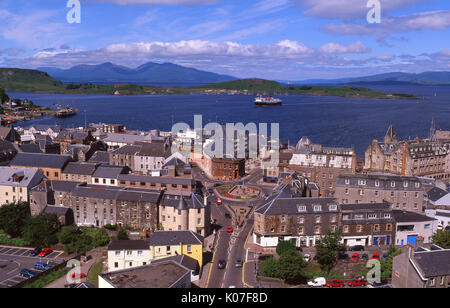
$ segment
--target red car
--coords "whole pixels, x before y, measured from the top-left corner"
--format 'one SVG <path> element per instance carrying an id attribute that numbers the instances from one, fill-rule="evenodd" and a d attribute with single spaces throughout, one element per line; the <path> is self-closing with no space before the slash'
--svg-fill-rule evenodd
<path id="1" fill-rule="evenodd" d="M 328 281 L 326 285 L 327 287 L 334 288 L 344 287 L 345 286 L 345 282 L 341 280 L 331 280 L 333 281 Z"/>
<path id="2" fill-rule="evenodd" d="M 222 200 L 219 198 L 217 198 L 216 201 L 217 205 L 222 205 Z"/>
<path id="3" fill-rule="evenodd" d="M 53 249 L 51 248 L 45 248 L 39 253 L 39 257 L 45 257 L 53 252 Z"/>
<path id="4" fill-rule="evenodd" d="M 366 281 L 364 280 L 358 279 L 354 279 L 350 281 L 349 280 L 348 285 L 353 287 L 358 286 L 366 286 Z"/>
<path id="5" fill-rule="evenodd" d="M 82 273 L 75 273 L 73 274 L 72 275 L 72 279 L 82 279 L 87 277 L 86 274 Z"/>
<path id="6" fill-rule="evenodd" d="M 358 253 L 354 253 L 351 258 L 352 261 L 358 261 L 360 257 Z"/>
<path id="7" fill-rule="evenodd" d="M 228 233 L 232 233 L 233 231 L 233 229 L 230 225 L 228 228 L 227 226 L 227 231 Z"/>
<path id="8" fill-rule="evenodd" d="M 380 259 L 380 257 L 379 252 L 378 254 L 377 252 L 373 254 L 372 259 Z"/>

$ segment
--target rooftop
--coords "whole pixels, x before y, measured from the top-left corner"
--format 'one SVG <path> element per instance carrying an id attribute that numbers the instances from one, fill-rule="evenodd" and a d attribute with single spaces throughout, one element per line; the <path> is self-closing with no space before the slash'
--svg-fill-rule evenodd
<path id="1" fill-rule="evenodd" d="M 436 219 L 418 213 L 405 211 L 397 210 L 393 210 L 394 218 L 397 223 L 408 222 L 408 223 L 413 222 L 424 222 L 436 220 Z"/>
<path id="2" fill-rule="evenodd" d="M 148 250 L 150 249 L 148 244 L 147 241 L 143 240 L 112 240 L 108 247 L 108 250 L 112 251 L 113 250 Z"/>
<path id="3" fill-rule="evenodd" d="M 450 249 L 442 249 L 440 247 L 434 246 L 441 249 L 434 250 L 424 250 L 414 252 L 414 258 L 416 262 L 419 266 L 421 270 L 425 277 L 447 276 L 450 275 Z"/>
<path id="4" fill-rule="evenodd" d="M 65 155 L 49 154 L 27 153 L 18 153 L 10 163 L 11 166 L 45 168 L 63 169 L 66 164 L 71 161 L 71 156 Z"/>
<path id="5" fill-rule="evenodd" d="M 155 231 L 150 235 L 149 242 L 150 246 L 164 246 L 179 245 L 180 243 L 184 245 L 192 244 L 197 245 L 203 245 L 204 238 L 202 236 L 191 231 Z"/>
<path id="6" fill-rule="evenodd" d="M 92 175 L 95 171 L 97 166 L 98 165 L 94 163 L 76 162 L 70 162 L 65 168 L 62 173 L 69 174 L 90 175 Z"/>

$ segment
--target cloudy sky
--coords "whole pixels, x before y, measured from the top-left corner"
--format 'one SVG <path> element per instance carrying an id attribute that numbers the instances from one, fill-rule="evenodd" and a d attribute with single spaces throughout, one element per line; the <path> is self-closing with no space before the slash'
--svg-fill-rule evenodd
<path id="1" fill-rule="evenodd" d="M 85 0 L 81 0 L 81 23 L 69 24 L 65 18 L 70 9 L 66 7 L 68 0 L 1 0 L 0 5 L 0 66 L 25 68 L 52 67 L 66 68 L 80 64 L 96 64 L 107 62 L 134 67 L 150 61 L 159 62 L 168 62 L 243 78 L 254 77 L 282 80 L 301 80 L 313 78 L 336 78 L 367 75 L 395 71 L 414 72 L 450 70 L 450 0 L 381 0 L 381 24 L 370 24 L 367 20 L 367 0 Z"/>

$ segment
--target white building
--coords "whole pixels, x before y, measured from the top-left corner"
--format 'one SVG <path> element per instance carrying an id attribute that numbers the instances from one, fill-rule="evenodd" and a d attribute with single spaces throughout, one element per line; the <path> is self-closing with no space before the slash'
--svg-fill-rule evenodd
<path id="1" fill-rule="evenodd" d="M 146 241 L 142 240 L 123 240 L 125 241 L 115 240 L 117 241 L 112 241 L 108 247 L 108 271 L 110 272 L 132 268 L 143 266 L 150 264 L 151 254 L 149 245 Z"/>
<path id="2" fill-rule="evenodd" d="M 0 206 L 4 204 L 21 201 L 28 202 L 30 194 L 30 189 L 38 185 L 42 181 L 44 177 L 43 173 L 40 169 L 32 168 L 22 168 L 4 167 L 0 167 Z"/>

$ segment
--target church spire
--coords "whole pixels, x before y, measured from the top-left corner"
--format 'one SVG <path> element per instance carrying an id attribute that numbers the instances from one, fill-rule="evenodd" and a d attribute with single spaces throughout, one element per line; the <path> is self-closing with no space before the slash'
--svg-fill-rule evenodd
<path id="1" fill-rule="evenodd" d="M 391 143 L 398 142 L 398 140 L 396 134 L 394 130 L 393 125 L 390 125 L 388 129 L 384 138 L 384 143 Z"/>

